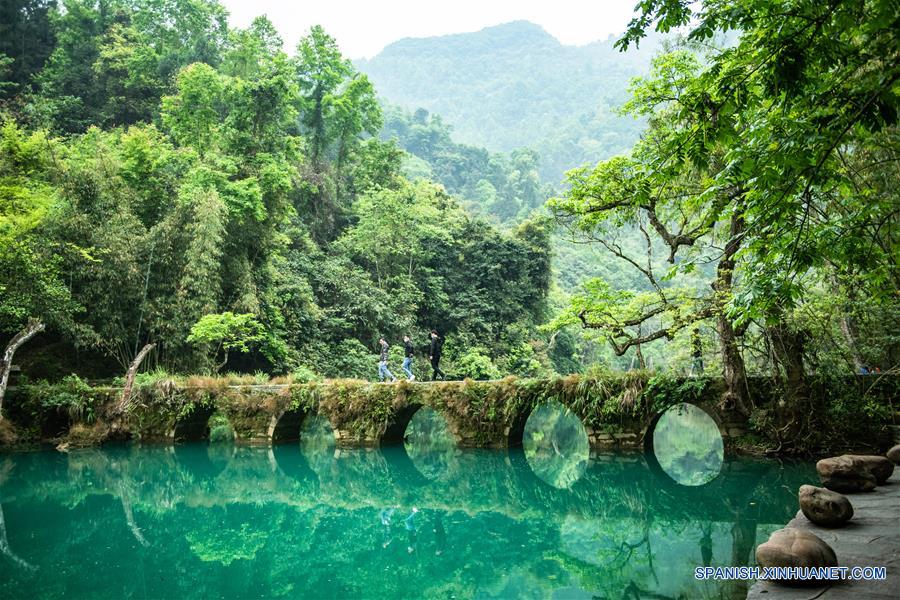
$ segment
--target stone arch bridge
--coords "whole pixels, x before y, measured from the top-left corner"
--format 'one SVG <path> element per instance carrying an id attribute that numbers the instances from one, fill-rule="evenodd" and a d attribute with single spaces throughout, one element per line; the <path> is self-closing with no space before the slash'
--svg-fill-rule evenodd
<path id="1" fill-rule="evenodd" d="M 714 378 L 697 385 L 694 397 L 684 398 L 682 394 L 650 398 L 645 392 L 646 381 L 634 379 L 617 386 L 573 376 L 549 380 L 462 381 L 458 382 L 382 384 L 343 380 L 309 384 L 196 387 L 144 391 L 144 398 L 127 418 L 127 429 L 131 435 L 144 441 L 173 442 L 205 439 L 209 434 L 209 420 L 214 413 L 224 414 L 233 428 L 238 444 L 264 445 L 298 441 L 304 421 L 314 414 L 328 419 L 339 447 L 369 447 L 402 443 L 409 421 L 422 407 L 430 407 L 444 418 L 459 447 L 513 447 L 521 445 L 525 424 L 532 410 L 545 401 L 558 401 L 578 416 L 585 428 L 591 448 L 641 448 L 660 415 L 671 405 L 684 401 L 697 405 L 714 419 L 725 441 L 745 433 L 746 419 L 719 406 L 720 386 Z"/>

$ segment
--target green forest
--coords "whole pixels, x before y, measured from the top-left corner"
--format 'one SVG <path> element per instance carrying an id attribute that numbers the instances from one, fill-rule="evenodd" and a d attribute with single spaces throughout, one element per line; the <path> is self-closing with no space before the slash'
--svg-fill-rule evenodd
<path id="1" fill-rule="evenodd" d="M 528 376 L 553 369 L 535 327 L 547 319 L 551 227 L 545 220 L 523 220 L 503 232 L 463 210 L 461 202 L 440 185 L 403 175 L 404 152 L 393 142 L 378 138 L 385 119 L 371 83 L 339 52 L 334 39 L 316 26 L 289 57 L 272 23 L 260 16 L 246 31 L 227 27 L 225 10 L 217 3 L 186 0 L 171 2 L 5 2 L 12 14 L 2 16 L 3 103 L 0 184 L 0 330 L 10 336 L 37 317 L 48 329 L 19 355 L 30 377 L 58 378 L 73 373 L 93 378 L 122 373 L 146 342 L 157 345 L 148 362 L 171 372 L 223 370 L 333 377 L 373 377 L 377 340 L 381 335 L 395 343 L 408 332 L 424 353 L 432 327 L 443 335 L 445 363 L 461 376 L 486 377 L 513 372 Z"/>
<path id="2" fill-rule="evenodd" d="M 145 345 L 154 344 L 144 367 L 175 373 L 261 373 L 267 376 L 376 378 L 378 338 L 389 339 L 395 372 L 405 334 L 411 335 L 424 370 L 430 330 L 444 338 L 444 370 L 458 378 L 531 377 L 635 368 L 725 377 L 727 403 L 748 414 L 754 409 L 744 380 L 750 375 L 772 376 L 803 407 L 810 375 L 892 372 L 898 360 L 898 212 L 900 56 L 896 39 L 900 15 L 891 0 L 848 2 L 713 0 L 699 7 L 685 0 L 645 1 L 622 36 L 580 48 L 563 46 L 536 25 L 518 22 L 472 34 L 397 42 L 371 60 L 351 62 L 322 27 L 314 27 L 288 52 L 273 23 L 261 15 L 246 30 L 228 26 L 226 10 L 215 0 L 10 0 L 0 11 L 0 341 L 40 325 L 46 328 L 15 355 L 27 378 L 120 377 Z"/>

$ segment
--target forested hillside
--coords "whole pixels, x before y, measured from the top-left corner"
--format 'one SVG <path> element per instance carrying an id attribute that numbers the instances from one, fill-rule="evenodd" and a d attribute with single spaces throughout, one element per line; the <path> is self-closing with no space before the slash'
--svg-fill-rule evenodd
<path id="1" fill-rule="evenodd" d="M 362 66 L 376 78 L 375 85 L 338 51 L 337 43 L 317 26 L 288 54 L 273 24 L 261 17 L 245 30 L 229 28 L 224 10 L 215 0 L 33 0 L 4 5 L 0 47 L 0 330 L 4 342 L 40 321 L 47 329 L 16 356 L 30 377 L 117 376 L 148 343 L 156 345 L 149 364 L 180 372 L 229 371 L 374 378 L 378 337 L 390 340 L 397 365 L 403 333 L 410 334 L 421 359 L 432 327 L 445 336 L 445 367 L 453 375 L 483 378 L 638 366 L 681 373 L 720 373 L 729 388 L 724 401 L 749 414 L 754 408 L 744 386 L 747 373 L 770 375 L 794 397 L 800 415 L 813 414 L 807 376 L 894 369 L 898 358 L 897 114 L 896 12 L 883 0 L 832 10 L 804 0 L 793 15 L 769 14 L 767 2 L 723 2 L 707 11 L 676 0 L 635 20 L 616 50 L 611 41 L 567 49 L 534 25 L 519 22 L 472 34 L 399 42 Z M 680 24 L 690 35 L 663 49 L 645 35 L 657 18 L 661 36 Z M 377 80 L 398 65 L 420 65 L 400 79 Z M 597 128 L 577 126 L 578 115 L 614 120 Z M 552 178 L 573 167 L 564 187 Z M 733 44 L 713 43 L 730 34 Z"/>
<path id="2" fill-rule="evenodd" d="M 357 60 L 357 67 L 371 78 L 381 97 L 410 111 L 423 108 L 442 117 L 453 129 L 455 141 L 505 153 L 525 146 L 538 152 L 540 173 L 545 183 L 559 184 L 565 170 L 627 151 L 636 140 L 643 126 L 643 120 L 617 114 L 616 110 L 628 97 L 628 84 L 633 77 L 643 74 L 660 44 L 658 35 L 642 41 L 640 48 L 621 53 L 614 48 L 614 38 L 579 47 L 562 45 L 539 26 L 523 20 L 475 32 L 423 39 L 404 39 L 392 44 L 370 60 Z"/>
<path id="3" fill-rule="evenodd" d="M 48 328 L 15 357 L 29 376 L 57 378 L 71 373 L 98 378 L 120 374 L 144 345 L 156 344 L 148 363 L 176 372 L 232 370 L 374 378 L 378 337 L 387 337 L 399 355 L 402 334 L 410 334 L 422 357 L 432 327 L 445 336 L 445 369 L 455 375 L 479 377 L 545 372 L 552 366 L 535 327 L 545 321 L 549 271 L 549 231 L 540 222 L 525 222 L 505 233 L 468 214 L 439 185 L 403 176 L 401 149 L 377 138 L 384 120 L 372 83 L 338 52 L 336 42 L 317 26 L 287 55 L 274 25 L 261 16 L 246 30 L 228 28 L 224 9 L 215 0 L 22 1 L 7 9 L 0 38 L 0 67 L 3 71 L 0 137 L 0 335 L 5 341 L 36 318 Z"/>

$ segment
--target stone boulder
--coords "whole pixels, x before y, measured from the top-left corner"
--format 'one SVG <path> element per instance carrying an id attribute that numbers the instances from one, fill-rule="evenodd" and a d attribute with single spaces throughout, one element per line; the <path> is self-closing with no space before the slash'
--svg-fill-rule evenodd
<path id="1" fill-rule="evenodd" d="M 799 491 L 799 504 L 802 512 L 813 523 L 827 527 L 839 527 L 852 518 L 853 514 L 853 507 L 846 497 L 838 493 L 822 488 L 809 485 L 802 485 Z"/>
<path id="2" fill-rule="evenodd" d="M 767 542 L 758 546 L 755 553 L 757 562 L 760 567 L 834 567 L 838 566 L 837 558 L 833 550 L 828 544 L 812 533 L 801 529 L 788 527 L 773 532 Z M 814 580 L 807 580 L 789 581 L 779 580 L 780 583 L 793 583 L 803 585 L 815 585 L 820 583 Z"/>
<path id="3" fill-rule="evenodd" d="M 891 460 L 895 464 L 900 464 L 900 444 L 894 446 L 886 452 L 886 457 Z"/>
<path id="4" fill-rule="evenodd" d="M 767 541 L 757 547 L 756 554 L 757 563 L 764 567 L 834 567 L 838 566 L 837 558 L 832 548 L 820 538 L 811 532 L 806 530 L 792 527 L 785 527 L 772 533 Z"/>
<path id="5" fill-rule="evenodd" d="M 843 493 L 866 492 L 874 490 L 877 484 L 877 480 L 864 461 L 860 461 L 849 455 L 823 459 L 817 462 L 816 468 L 823 486 L 831 490 Z"/>
<path id="6" fill-rule="evenodd" d="M 890 478 L 893 473 L 894 467 L 894 463 L 884 456 L 874 455 L 849 455 L 855 460 L 863 464 L 875 478 L 878 485 L 882 485 Z"/>

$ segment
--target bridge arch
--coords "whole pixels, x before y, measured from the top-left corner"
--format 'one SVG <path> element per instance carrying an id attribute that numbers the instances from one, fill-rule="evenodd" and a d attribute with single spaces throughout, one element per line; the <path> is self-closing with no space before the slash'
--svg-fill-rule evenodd
<path id="1" fill-rule="evenodd" d="M 189 441 L 199 441 L 209 438 L 209 419 L 216 411 L 215 405 L 211 403 L 199 403 L 194 405 L 192 410 L 188 413 L 176 419 L 172 430 L 168 436 L 176 442 Z"/>
<path id="2" fill-rule="evenodd" d="M 416 413 L 426 405 L 419 403 L 409 403 L 396 410 L 393 414 L 391 419 L 386 426 L 384 431 L 381 435 L 379 440 L 381 445 L 402 445 L 406 435 L 406 430 Z"/>
<path id="3" fill-rule="evenodd" d="M 662 481 L 668 481 L 678 487 L 705 487 L 717 479 L 725 464 L 724 443 L 726 432 L 718 414 L 698 404 L 685 402 L 675 404 L 655 413 L 648 421 L 642 437 L 645 457 L 650 470 Z"/>
<path id="4" fill-rule="evenodd" d="M 564 404 L 556 400 L 547 400 L 532 406 L 530 410 L 524 411 L 516 415 L 508 433 L 508 461 L 522 474 L 530 473 L 529 479 L 533 478 L 557 489 L 567 489 L 575 485 L 586 472 L 590 456 L 590 442 L 587 430 L 578 415 Z"/>

